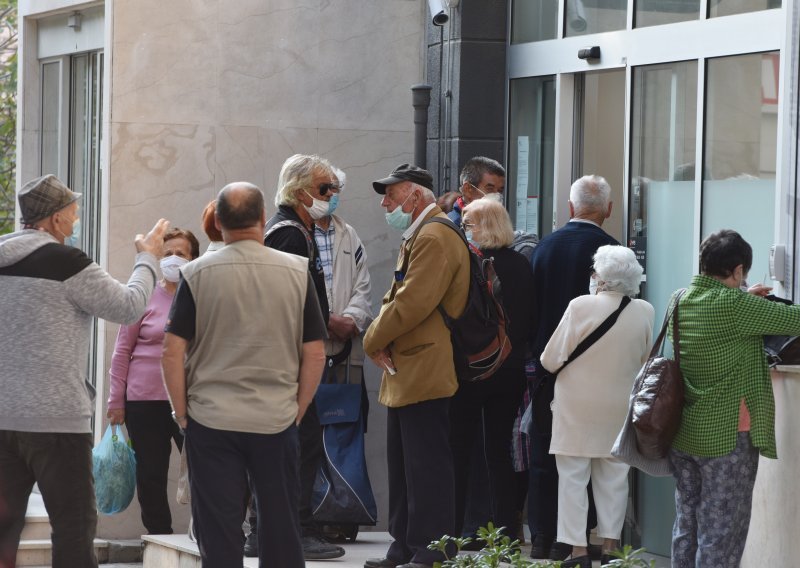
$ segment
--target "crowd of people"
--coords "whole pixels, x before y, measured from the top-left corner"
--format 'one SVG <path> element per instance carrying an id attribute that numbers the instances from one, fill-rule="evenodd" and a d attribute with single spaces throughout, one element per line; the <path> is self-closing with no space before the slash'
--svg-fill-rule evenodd
<path id="1" fill-rule="evenodd" d="M 65 244 L 75 237 L 79 197 L 51 174 L 28 182 L 18 193 L 23 229 L 0 238 L 0 310 L 7 325 L 0 333 L 0 567 L 13 566 L 32 486 L 38 482 L 52 525 L 54 567 L 96 567 L 93 543 L 97 524 L 91 462 L 94 387 L 84 377 L 93 316 L 121 324 L 109 372 L 108 421 L 126 425 L 137 457 L 137 489 L 143 527 L 150 534 L 172 533 L 167 481 L 172 445 L 187 455 L 194 531 L 204 567 L 240 566 L 243 555 L 260 557 L 260 564 L 291 568 L 311 559 L 334 559 L 346 554 L 313 519 L 312 490 L 325 453 L 314 394 L 323 377 L 364 385 L 366 357 L 382 371 L 378 400 L 387 407 L 388 528 L 393 540 L 384 557 L 367 560 L 364 568 L 425 568 L 445 558 L 427 545 L 445 535 L 474 536 L 475 527 L 492 522 L 517 539 L 526 498 L 533 558 L 560 560 L 563 567 L 590 567 L 594 556 L 607 563 L 618 548 L 628 501 L 628 465 L 610 454 L 626 415 L 633 380 L 650 353 L 655 313 L 651 304 L 637 298 L 643 271 L 635 256 L 601 228 L 613 209 L 608 182 L 596 174 L 579 178 L 569 190 L 570 221 L 524 254 L 504 204 L 505 169 L 487 157 L 470 158 L 461 173 L 459 191 L 437 199 L 430 172 L 406 163 L 372 184 L 400 247 L 390 287 L 374 315 L 366 250 L 355 229 L 335 213 L 347 177 L 323 157 L 297 154 L 284 161 L 278 180 L 274 215 L 268 216 L 262 190 L 246 181 L 227 184 L 202 212 L 202 226 L 211 244 L 203 255 L 193 233 L 159 220 L 148 234 L 135 236 L 136 258 L 128 284 L 119 283 L 78 249 Z M 672 565 L 737 567 L 746 540 L 758 455 L 775 458 L 774 402 L 761 339 L 765 333 L 800 335 L 800 307 L 765 300 L 769 288 L 744 286 L 753 252 L 737 232 L 727 230 L 709 235 L 700 246 L 700 271 L 679 301 L 680 356 L 687 396 L 681 426 L 668 458 L 677 481 Z M 457 319 L 469 301 L 471 253 L 492 260 L 506 313 L 512 350 L 498 370 L 484 381 L 464 382 L 456 375 L 450 331 L 441 312 Z M 530 397 L 536 416 L 525 435 L 528 449 L 520 459 L 517 425 Z M 450 219 L 470 244 L 448 225 L 428 220 Z M 603 544 L 589 545 L 592 529 Z"/>

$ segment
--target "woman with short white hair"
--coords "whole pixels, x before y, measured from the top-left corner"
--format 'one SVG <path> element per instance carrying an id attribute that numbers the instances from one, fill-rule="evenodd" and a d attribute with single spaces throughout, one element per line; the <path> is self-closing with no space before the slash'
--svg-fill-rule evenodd
<path id="1" fill-rule="evenodd" d="M 651 349 L 654 308 L 644 300 L 632 300 L 620 313 L 612 327 L 584 352 L 557 374 L 553 404 L 553 426 L 550 453 L 555 454 L 559 474 L 557 540 L 572 545 L 572 556 L 562 563 L 562 567 L 590 568 L 592 564 L 587 550 L 586 527 L 588 507 L 587 485 L 591 479 L 598 520 L 597 535 L 604 539 L 602 565 L 611 561 L 611 552 L 617 549 L 626 511 L 628 488 L 627 478 L 629 466 L 611 456 L 611 448 L 626 417 L 629 397 L 633 382 Z M 595 254 L 590 294 L 573 299 L 542 354 L 541 363 L 549 372 L 555 372 L 568 360 L 574 349 L 620 307 L 623 299 L 638 294 L 642 271 L 633 251 L 625 247 L 607 245 L 599 248 Z"/>

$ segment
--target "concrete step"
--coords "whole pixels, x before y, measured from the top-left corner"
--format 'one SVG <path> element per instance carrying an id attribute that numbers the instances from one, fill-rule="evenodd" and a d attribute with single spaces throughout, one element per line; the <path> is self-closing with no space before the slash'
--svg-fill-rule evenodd
<path id="1" fill-rule="evenodd" d="M 51 566 L 52 544 L 49 539 L 32 539 L 20 541 L 15 564 L 19 567 Z M 104 540 L 94 539 L 94 546 L 96 554 L 100 563 L 106 562 L 108 558 L 108 542 Z"/>
<path id="2" fill-rule="evenodd" d="M 51 538 L 51 527 L 47 516 L 42 517 L 40 516 L 26 516 L 26 523 L 21 534 L 21 540 L 46 540 Z"/>

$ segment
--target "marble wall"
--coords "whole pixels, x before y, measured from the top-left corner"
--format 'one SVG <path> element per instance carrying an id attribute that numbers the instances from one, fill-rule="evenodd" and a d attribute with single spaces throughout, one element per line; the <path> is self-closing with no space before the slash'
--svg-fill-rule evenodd
<path id="1" fill-rule="evenodd" d="M 196 231 L 203 249 L 207 240 L 200 229 L 200 213 L 208 201 L 229 181 L 252 181 L 266 192 L 269 215 L 275 212 L 273 200 L 280 164 L 293 153 L 319 153 L 347 172 L 347 184 L 338 210 L 357 230 L 366 247 L 376 307 L 388 286 L 400 235 L 390 234 L 370 181 L 387 175 L 395 165 L 413 160 L 413 128 L 410 85 L 423 81 L 423 18 L 428 5 L 417 0 L 113 0 L 110 55 L 112 68 L 108 205 L 108 269 L 122 280 L 129 274 L 133 258 L 132 235 L 145 231 L 162 215 L 178 226 Z M 385 410 L 374 401 L 379 379 L 375 367 L 368 368 L 368 387 L 373 400 L 367 442 L 367 456 L 381 521 L 378 528 L 385 528 L 387 503 L 385 459 Z M 131 536 L 140 526 L 136 506 L 123 515 L 100 521 L 99 534 L 104 537 Z M 188 508 L 175 506 L 175 531 L 186 529 Z M 107 367 L 117 328 L 109 324 L 106 334 Z"/>

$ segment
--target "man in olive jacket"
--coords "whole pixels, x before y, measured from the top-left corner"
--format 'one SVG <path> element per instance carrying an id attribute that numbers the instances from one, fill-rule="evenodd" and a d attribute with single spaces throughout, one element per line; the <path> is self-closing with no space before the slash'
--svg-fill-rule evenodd
<path id="1" fill-rule="evenodd" d="M 435 203 L 430 173 L 405 163 L 386 178 L 372 183 L 375 191 L 383 196 L 381 204 L 386 210 L 387 224 L 403 232 L 403 239 L 392 286 L 384 298 L 381 311 L 364 336 L 364 350 L 383 371 L 379 401 L 388 407 L 387 440 L 389 495 L 389 531 L 394 539 L 385 558 L 369 560 L 364 565 L 369 568 L 429 566 L 444 559 L 441 554 L 427 549 L 428 543 L 454 531 L 453 463 L 449 443 L 449 399 L 457 389 L 450 334 L 438 310 L 440 304 L 451 317 L 459 317 L 465 308 L 469 282 L 469 257 L 464 243 L 455 231 L 439 223 L 422 223 L 435 216 L 447 218 Z"/>

